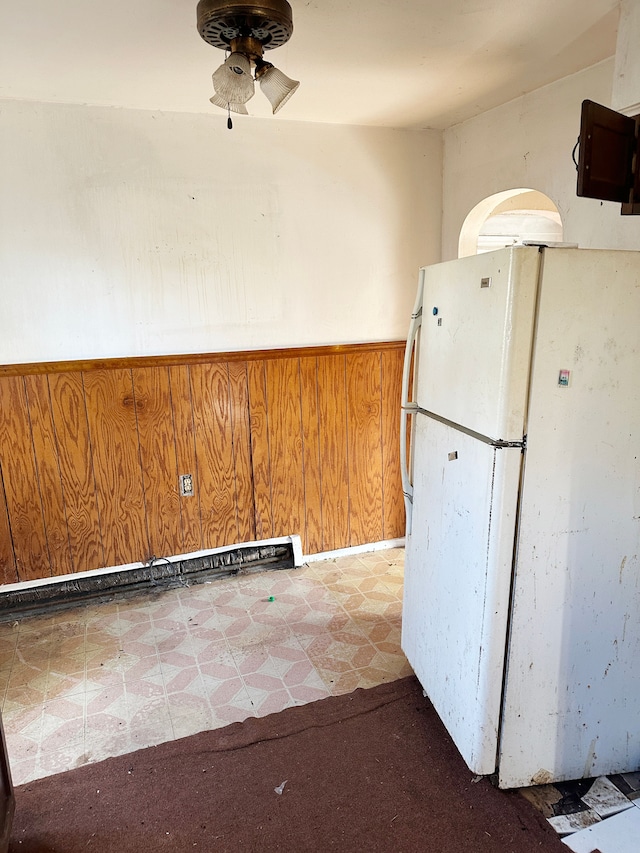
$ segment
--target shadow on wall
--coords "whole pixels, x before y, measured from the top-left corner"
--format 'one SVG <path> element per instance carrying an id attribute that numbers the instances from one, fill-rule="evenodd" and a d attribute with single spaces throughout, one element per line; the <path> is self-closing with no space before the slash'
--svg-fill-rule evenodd
<path id="1" fill-rule="evenodd" d="M 472 209 L 466 218 L 460 233 L 458 252 L 459 257 L 478 254 L 529 240 L 545 242 L 561 242 L 563 238 L 563 228 L 559 212 L 553 201 L 543 193 L 527 188 L 518 188 L 495 194 L 483 200 Z"/>

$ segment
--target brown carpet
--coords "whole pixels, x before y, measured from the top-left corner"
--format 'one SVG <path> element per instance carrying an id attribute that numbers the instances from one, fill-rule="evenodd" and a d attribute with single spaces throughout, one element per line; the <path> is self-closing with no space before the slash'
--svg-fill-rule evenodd
<path id="1" fill-rule="evenodd" d="M 26 784 L 16 789 L 16 812 L 9 850 L 13 853 L 140 853 L 144 851 L 311 851 L 421 851 L 439 853 L 562 853 L 567 849 L 533 807 L 516 792 L 498 792 L 486 778 L 475 783 L 415 679 L 411 677 L 393 683 L 321 701 L 139 751 Z"/>

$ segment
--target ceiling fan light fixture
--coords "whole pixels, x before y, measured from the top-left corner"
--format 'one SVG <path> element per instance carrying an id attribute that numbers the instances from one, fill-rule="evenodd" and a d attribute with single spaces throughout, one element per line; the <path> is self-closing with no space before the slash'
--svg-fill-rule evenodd
<path id="1" fill-rule="evenodd" d="M 300 83 L 289 78 L 271 64 L 263 61 L 264 51 L 280 47 L 288 41 L 293 31 L 292 11 L 288 0 L 199 0 L 197 7 L 197 28 L 204 41 L 231 54 L 212 76 L 215 96 L 209 100 L 215 105 L 236 112 L 253 96 L 255 89 L 251 66 L 255 66 L 255 79 L 260 81 L 261 89 L 269 101 L 274 115 L 299 87 Z"/>
<path id="2" fill-rule="evenodd" d="M 245 105 L 240 103 L 227 102 L 218 95 L 214 93 L 214 96 L 209 99 L 211 103 L 226 111 L 230 111 L 242 115 L 248 115 L 248 111 Z"/>
<path id="3" fill-rule="evenodd" d="M 259 40 L 264 49 L 273 49 L 281 46 L 289 40 L 293 31 L 292 10 L 288 0 L 199 0 L 197 7 L 197 29 L 204 41 L 213 46 L 228 51 L 232 39 L 242 36 L 250 36 Z"/>
<path id="4" fill-rule="evenodd" d="M 225 103 L 244 104 L 253 96 L 255 90 L 250 61 L 247 57 L 239 53 L 232 53 L 218 69 L 211 75 L 215 94 L 219 96 Z"/>
<path id="5" fill-rule="evenodd" d="M 247 75 L 251 75 L 251 64 L 249 58 L 242 53 L 233 51 L 225 61 L 224 65 L 231 71 L 238 76 Z"/>
<path id="6" fill-rule="evenodd" d="M 274 115 L 286 103 L 299 87 L 300 82 L 291 79 L 270 63 L 264 63 L 256 72 L 256 77 L 259 81 L 261 90 L 270 102 Z"/>

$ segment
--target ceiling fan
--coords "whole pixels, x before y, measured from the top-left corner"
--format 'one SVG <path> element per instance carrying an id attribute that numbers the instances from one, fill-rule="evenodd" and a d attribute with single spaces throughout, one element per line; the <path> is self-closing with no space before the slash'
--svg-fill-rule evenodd
<path id="1" fill-rule="evenodd" d="M 228 56 L 220 67 L 212 75 L 214 94 L 210 102 L 228 112 L 228 128 L 232 127 L 230 112 L 248 115 L 246 104 L 254 95 L 255 81 L 259 82 L 261 90 L 270 102 L 274 114 L 281 108 L 299 87 L 299 82 L 292 80 L 272 64 L 263 59 L 264 51 L 280 47 L 288 41 L 293 31 L 292 9 L 287 0 L 257 0 L 245 3 L 235 0 L 199 0 L 197 7 L 197 27 L 201 36 L 208 44 L 229 52 Z"/>

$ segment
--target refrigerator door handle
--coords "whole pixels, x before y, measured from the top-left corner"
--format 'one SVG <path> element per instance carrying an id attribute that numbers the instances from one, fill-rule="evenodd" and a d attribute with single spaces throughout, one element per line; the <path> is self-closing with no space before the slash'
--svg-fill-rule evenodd
<path id="1" fill-rule="evenodd" d="M 403 495 L 405 505 L 406 525 L 406 537 L 411 534 L 412 511 L 413 505 L 413 487 L 411 480 L 409 469 L 411 462 L 407 457 L 407 433 L 409 421 L 412 413 L 410 409 L 403 408 L 401 414 L 400 441 L 401 467 L 401 471 Z M 410 442 L 410 451 L 411 453 L 413 443 L 414 442 Z"/>
<path id="2" fill-rule="evenodd" d="M 422 323 L 423 298 L 425 271 L 423 267 L 419 273 L 418 285 L 415 303 L 411 318 L 404 358 L 401 392 L 400 457 L 402 485 L 406 514 L 406 536 L 410 535 L 411 527 L 413 500 L 413 485 L 412 480 L 413 458 L 413 441 L 408 438 L 408 429 L 411 422 L 413 433 L 414 417 L 418 410 L 418 404 L 414 401 L 409 399 L 417 385 L 418 341 L 418 337 Z M 413 368 L 413 382 L 410 382 Z"/>

